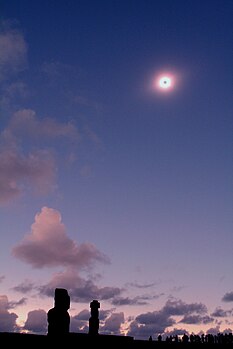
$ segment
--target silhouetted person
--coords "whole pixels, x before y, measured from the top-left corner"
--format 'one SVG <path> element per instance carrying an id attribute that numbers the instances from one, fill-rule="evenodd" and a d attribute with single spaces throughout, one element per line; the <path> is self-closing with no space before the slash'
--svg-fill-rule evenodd
<path id="1" fill-rule="evenodd" d="M 99 312 L 100 304 L 97 300 L 93 300 L 90 304 L 91 312 L 91 317 L 89 319 L 89 334 L 93 335 L 97 335 L 98 334 L 99 326 Z"/>
<path id="2" fill-rule="evenodd" d="M 62 288 L 56 288 L 55 291 L 54 304 L 54 308 L 52 308 L 48 311 L 47 315 L 48 327 L 48 335 L 55 336 L 60 336 L 65 335 L 69 333 L 70 320 L 70 316 L 69 315 L 68 310 L 70 307 L 70 297 L 68 294 L 67 290 Z"/>

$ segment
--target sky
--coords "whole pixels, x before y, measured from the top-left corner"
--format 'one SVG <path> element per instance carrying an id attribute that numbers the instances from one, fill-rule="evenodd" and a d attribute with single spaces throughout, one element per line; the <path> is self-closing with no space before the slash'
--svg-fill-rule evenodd
<path id="1" fill-rule="evenodd" d="M 56 287 L 67 288 L 71 299 L 70 313 L 72 332 L 87 332 L 91 301 L 96 298 L 100 303 L 100 333 L 132 336 L 137 339 L 178 334 L 232 332 L 233 328 L 233 222 L 232 218 L 233 200 L 232 84 L 233 80 L 232 52 L 232 16 L 233 4 L 231 0 L 98 0 L 34 0 L 1 0 L 0 5 L 0 303 L 0 331 L 8 331 L 47 334 L 47 311 L 54 306 L 54 291 Z"/>

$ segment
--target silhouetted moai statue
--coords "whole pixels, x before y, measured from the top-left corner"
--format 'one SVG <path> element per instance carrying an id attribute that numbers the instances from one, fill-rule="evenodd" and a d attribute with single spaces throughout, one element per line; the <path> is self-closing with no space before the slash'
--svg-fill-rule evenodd
<path id="1" fill-rule="evenodd" d="M 70 307 L 70 297 L 68 294 L 67 290 L 62 288 L 56 288 L 55 291 L 54 304 L 54 308 L 52 308 L 48 311 L 47 315 L 48 327 L 48 335 L 57 336 L 61 336 L 69 333 L 70 320 L 70 316 L 68 312 L 68 310 Z"/>
<path id="2" fill-rule="evenodd" d="M 90 304 L 91 312 L 91 316 L 89 319 L 89 334 L 93 335 L 97 335 L 99 330 L 99 312 L 100 304 L 97 300 L 93 300 Z"/>

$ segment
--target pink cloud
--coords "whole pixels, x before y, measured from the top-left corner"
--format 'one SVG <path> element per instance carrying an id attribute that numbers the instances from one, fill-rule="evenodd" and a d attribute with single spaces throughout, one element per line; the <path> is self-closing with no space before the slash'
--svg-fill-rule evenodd
<path id="1" fill-rule="evenodd" d="M 25 184 L 33 186 L 36 190 L 36 192 L 45 194 L 52 189 L 55 176 L 55 163 L 52 154 L 46 151 L 37 151 L 26 156 L 15 149 L 5 149 L 0 152 L 0 204 L 4 204 L 14 199 L 21 194 L 24 189 Z"/>
<path id="2" fill-rule="evenodd" d="M 55 162 L 55 157 L 56 151 L 54 142 L 54 150 L 51 150 L 52 142 L 60 138 L 69 140 L 74 140 L 79 139 L 79 134 L 76 127 L 70 122 L 66 123 L 62 123 L 50 118 L 39 119 L 34 111 L 30 109 L 18 110 L 14 115 L 13 115 L 6 128 L 1 132 L 0 137 L 0 204 L 5 204 L 13 200 L 28 189 L 32 189 L 38 194 L 46 194 L 55 188 L 56 167 Z M 41 143 L 42 138 L 49 141 L 49 151 L 45 147 L 45 143 Z M 26 153 L 25 149 L 33 144 L 33 151 Z M 24 148 L 22 147 L 28 145 Z"/>
<path id="3" fill-rule="evenodd" d="M 23 241 L 13 248 L 13 255 L 36 268 L 51 267 L 57 266 L 74 267 L 79 270 L 91 266 L 96 261 L 107 262 L 107 257 L 102 254 L 92 243 L 86 243 L 78 244 L 67 236 L 65 226 L 61 220 L 61 214 L 57 210 L 47 207 L 43 207 L 40 212 L 36 214 L 34 223 L 32 225 L 30 234 L 24 237 Z"/>
<path id="4" fill-rule="evenodd" d="M 8 130 L 15 135 L 26 135 L 30 137 L 37 138 L 45 137 L 43 138 L 53 139 L 59 137 L 64 137 L 73 140 L 79 138 L 79 135 L 76 126 L 70 122 L 64 123 L 58 121 L 52 118 L 47 118 L 39 119 L 37 116 L 35 111 L 30 109 L 23 109 L 16 112 L 13 116 L 8 126 Z"/>

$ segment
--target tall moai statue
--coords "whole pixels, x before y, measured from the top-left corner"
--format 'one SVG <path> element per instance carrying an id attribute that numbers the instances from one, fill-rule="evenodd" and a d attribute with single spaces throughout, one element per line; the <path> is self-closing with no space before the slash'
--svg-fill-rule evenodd
<path id="1" fill-rule="evenodd" d="M 54 307 L 49 310 L 47 314 L 48 328 L 48 333 L 46 334 L 53 336 L 61 336 L 69 333 L 70 320 L 70 316 L 68 312 L 68 310 L 70 307 L 70 297 L 67 290 L 62 288 L 56 288 L 55 290 L 54 303 Z"/>
<path id="2" fill-rule="evenodd" d="M 91 312 L 91 316 L 89 319 L 89 334 L 93 335 L 97 335 L 99 330 L 99 312 L 100 304 L 97 300 L 93 300 L 90 304 Z"/>

